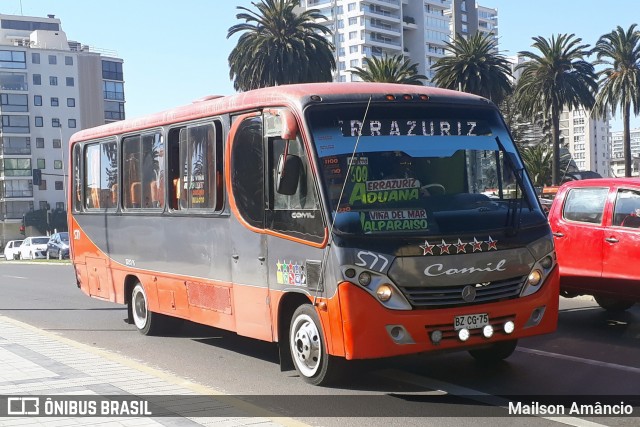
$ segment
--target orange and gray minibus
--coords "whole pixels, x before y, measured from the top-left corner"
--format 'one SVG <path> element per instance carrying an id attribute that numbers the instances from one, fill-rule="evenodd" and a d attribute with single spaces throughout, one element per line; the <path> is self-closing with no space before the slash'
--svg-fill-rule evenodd
<path id="1" fill-rule="evenodd" d="M 72 259 L 79 288 L 89 296 L 128 305 L 129 319 L 142 334 L 161 334 L 185 320 L 237 332 L 241 335 L 278 343 L 282 368 L 295 368 L 306 382 L 320 385 L 336 379 L 349 360 L 379 358 L 442 350 L 467 350 L 474 358 L 486 362 L 504 359 L 513 353 L 519 339 L 555 331 L 558 313 L 558 272 L 550 228 L 509 132 L 496 106 L 482 97 L 435 88 L 360 82 L 292 85 L 261 89 L 223 97 L 208 97 L 168 111 L 80 131 L 70 141 L 69 223 Z"/>

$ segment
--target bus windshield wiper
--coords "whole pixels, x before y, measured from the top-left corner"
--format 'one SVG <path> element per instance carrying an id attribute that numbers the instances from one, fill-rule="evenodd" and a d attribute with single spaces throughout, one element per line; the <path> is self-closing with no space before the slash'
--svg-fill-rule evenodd
<path id="1" fill-rule="evenodd" d="M 517 235 L 519 231 L 521 214 L 523 207 L 523 203 L 526 199 L 527 204 L 531 210 L 531 204 L 525 189 L 524 180 L 524 167 L 517 167 L 517 163 L 514 157 L 514 153 L 508 152 L 497 135 L 495 139 L 499 149 L 499 150 L 503 152 L 503 156 L 509 167 L 513 172 L 516 182 L 516 187 L 513 201 L 510 199 L 508 203 L 507 224 L 508 225 L 507 234 L 512 235 Z M 521 196 L 518 201 L 518 188 L 521 188 Z"/>

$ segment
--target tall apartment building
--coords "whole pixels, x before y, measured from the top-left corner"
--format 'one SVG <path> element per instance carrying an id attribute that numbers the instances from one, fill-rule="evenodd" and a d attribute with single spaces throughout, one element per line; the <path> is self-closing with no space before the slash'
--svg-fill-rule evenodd
<path id="1" fill-rule="evenodd" d="M 53 15 L 43 18 L 0 14 L 0 245 L 10 238 L 20 238 L 19 227 L 24 214 L 37 209 L 65 210 L 65 192 L 68 174 L 68 141 L 72 134 L 80 130 L 124 118 L 124 82 L 122 70 L 123 60 L 109 52 L 96 50 L 78 42 L 68 40 L 59 20 Z M 38 187 L 33 185 L 34 169 L 40 169 L 42 182 Z"/>
<path id="2" fill-rule="evenodd" d="M 579 170 L 584 171 L 593 171 L 598 173 L 604 177 L 610 176 L 609 122 L 608 117 L 604 119 L 596 119 L 591 117 L 590 112 L 582 109 L 566 110 L 562 112 L 560 120 L 560 128 L 561 138 L 564 138 L 564 142 L 568 147 L 574 161 Z"/>
<path id="3" fill-rule="evenodd" d="M 611 132 L 611 160 L 610 164 L 611 176 L 620 177 L 625 177 L 623 142 L 623 131 Z M 630 143 L 632 162 L 632 176 L 640 176 L 640 128 L 630 129 Z"/>
<path id="4" fill-rule="evenodd" d="M 412 63 L 417 63 L 419 71 L 431 80 L 433 73 L 430 68 L 437 60 L 445 55 L 445 43 L 452 40 L 455 34 L 470 35 L 478 31 L 494 33 L 497 38 L 497 10 L 476 6 L 474 0 L 301 0 L 301 9 L 319 9 L 328 19 L 324 24 L 332 30 L 332 41 L 336 47 L 336 59 L 337 69 L 334 81 L 354 81 L 359 79 L 349 71 L 356 67 L 362 67 L 364 58 L 375 56 L 379 57 L 403 54 L 410 59 Z"/>

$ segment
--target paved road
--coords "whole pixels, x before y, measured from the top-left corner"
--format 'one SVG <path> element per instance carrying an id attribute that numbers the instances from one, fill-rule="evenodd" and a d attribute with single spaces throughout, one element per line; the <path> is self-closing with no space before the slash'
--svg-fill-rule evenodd
<path id="1" fill-rule="evenodd" d="M 275 345 L 247 339 L 221 330 L 190 324 L 174 337 L 144 337 L 124 321 L 125 307 L 87 297 L 75 287 L 73 270 L 69 265 L 33 264 L 0 261 L 0 314 L 61 335 L 67 338 L 119 354 L 228 394 L 251 395 L 247 400 L 313 425 L 333 426 L 350 425 L 511 425 L 515 422 L 501 406 L 508 406 L 502 395 L 567 396 L 572 399 L 577 395 L 619 395 L 619 399 L 640 401 L 640 306 L 619 315 L 607 314 L 587 298 L 562 300 L 559 330 L 556 334 L 524 340 L 508 362 L 489 368 L 482 368 L 465 353 L 424 355 L 357 365 L 348 382 L 337 388 L 309 387 L 292 372 L 280 373 Z M 579 426 L 596 425 L 637 425 L 638 418 L 602 418 L 579 415 L 558 420 L 552 417 L 524 418 L 526 425 L 550 425 L 559 423 Z M 444 416 L 469 412 L 497 416 L 502 418 L 416 418 L 420 416 Z M 371 416 L 346 419 L 332 417 L 355 413 Z M 636 409 L 635 416 L 640 417 L 640 409 Z"/>

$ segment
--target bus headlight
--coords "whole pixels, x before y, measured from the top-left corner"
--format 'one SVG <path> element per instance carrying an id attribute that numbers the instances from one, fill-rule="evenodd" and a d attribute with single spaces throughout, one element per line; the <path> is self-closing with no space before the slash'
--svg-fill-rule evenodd
<path id="1" fill-rule="evenodd" d="M 371 274 L 365 271 L 363 272 L 361 272 L 358 277 L 358 281 L 361 285 L 366 287 L 367 286 L 371 283 L 371 278 L 372 280 Z"/>
<path id="2" fill-rule="evenodd" d="M 520 296 L 522 297 L 534 294 L 538 291 L 551 271 L 555 266 L 555 252 L 551 252 L 539 259 L 533 266 L 524 283 Z"/>
<path id="3" fill-rule="evenodd" d="M 533 270 L 529 275 L 527 279 L 527 284 L 531 286 L 537 286 L 542 280 L 542 272 L 539 270 Z"/>
<path id="4" fill-rule="evenodd" d="M 393 295 L 393 291 L 391 286 L 387 284 L 381 284 L 377 289 L 376 294 L 379 300 L 383 302 L 385 302 L 389 300 L 392 296 Z"/>
<path id="5" fill-rule="evenodd" d="M 545 256 L 540 262 L 541 266 L 545 269 L 550 269 L 553 265 L 553 257 L 550 255 Z"/>

